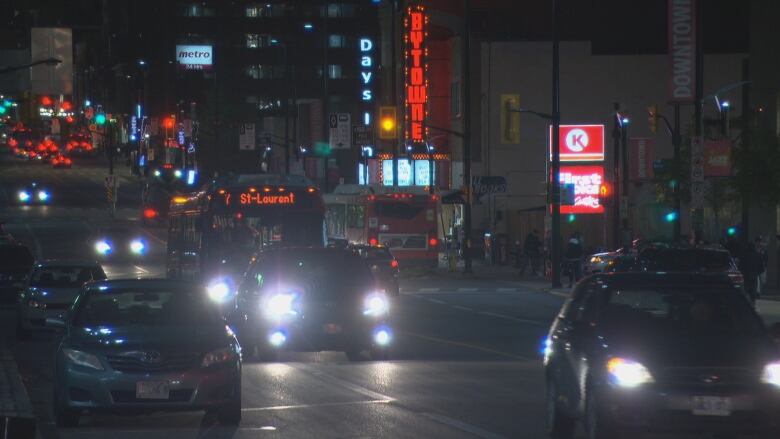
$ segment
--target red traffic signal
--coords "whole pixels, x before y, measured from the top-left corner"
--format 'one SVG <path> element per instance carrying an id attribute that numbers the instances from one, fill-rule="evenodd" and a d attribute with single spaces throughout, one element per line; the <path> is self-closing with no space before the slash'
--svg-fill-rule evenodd
<path id="1" fill-rule="evenodd" d="M 163 127 L 166 129 L 173 129 L 175 125 L 175 119 L 171 117 L 166 117 L 168 118 L 163 119 Z"/>
<path id="2" fill-rule="evenodd" d="M 51 106 L 53 103 L 52 99 L 48 96 L 42 96 L 40 99 L 40 101 L 41 105 L 46 106 Z"/>

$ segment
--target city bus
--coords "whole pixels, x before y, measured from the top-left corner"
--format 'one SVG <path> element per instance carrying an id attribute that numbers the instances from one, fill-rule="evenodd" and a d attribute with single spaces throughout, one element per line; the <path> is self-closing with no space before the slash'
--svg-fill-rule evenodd
<path id="1" fill-rule="evenodd" d="M 354 245 L 376 245 L 381 244 L 387 246 L 398 261 L 400 268 L 418 267 L 425 268 L 435 268 L 438 264 L 439 240 L 439 195 L 430 194 L 421 187 L 391 187 L 375 185 L 340 185 L 330 194 L 324 195 L 326 213 L 325 217 L 327 236 L 330 241 L 344 241 Z"/>
<path id="2" fill-rule="evenodd" d="M 169 208 L 167 259 L 166 268 L 169 277 L 207 280 L 216 275 L 242 274 L 252 255 L 259 249 L 270 246 L 324 247 L 326 243 L 324 230 L 324 207 L 321 193 L 312 182 L 302 176 L 261 174 L 246 174 L 215 179 L 198 192 L 173 197 Z"/>

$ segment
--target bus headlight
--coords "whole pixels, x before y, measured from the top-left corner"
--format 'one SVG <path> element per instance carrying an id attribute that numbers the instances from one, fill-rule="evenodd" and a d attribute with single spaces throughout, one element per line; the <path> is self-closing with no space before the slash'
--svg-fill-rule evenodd
<path id="1" fill-rule="evenodd" d="M 133 254 L 140 255 L 144 254 L 146 250 L 146 246 L 144 242 L 143 241 L 139 239 L 134 239 L 136 240 L 131 241 L 130 246 L 129 244 L 130 249 Z"/>
<path id="2" fill-rule="evenodd" d="M 30 196 L 29 192 L 25 191 L 19 191 L 17 195 L 18 199 L 22 202 L 26 202 L 30 200 Z"/>
<path id="3" fill-rule="evenodd" d="M 389 301 L 385 294 L 375 292 L 367 296 L 364 301 L 364 307 L 363 314 L 376 317 L 386 315 L 389 310 Z"/>
<path id="4" fill-rule="evenodd" d="M 265 303 L 264 310 L 267 317 L 274 318 L 281 318 L 289 315 L 293 315 L 297 314 L 293 306 L 296 296 L 295 294 L 289 293 L 278 293 L 269 297 Z"/>

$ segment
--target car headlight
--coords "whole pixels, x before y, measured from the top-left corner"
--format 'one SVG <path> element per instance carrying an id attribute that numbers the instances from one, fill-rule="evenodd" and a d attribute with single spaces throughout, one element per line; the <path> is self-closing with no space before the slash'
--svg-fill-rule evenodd
<path id="1" fill-rule="evenodd" d="M 70 349 L 62 349 L 66 359 L 70 362 L 77 365 L 98 370 L 104 370 L 103 366 L 99 359 L 95 355 L 84 352 L 78 350 Z"/>
<path id="2" fill-rule="evenodd" d="M 218 303 L 222 303 L 230 294 L 230 287 L 227 282 L 220 281 L 210 284 L 207 288 L 207 294 L 211 300 Z"/>
<path id="3" fill-rule="evenodd" d="M 297 295 L 290 293 L 280 293 L 272 295 L 265 303 L 264 310 L 266 316 L 273 318 L 280 318 L 289 315 L 294 315 L 298 313 L 294 309 L 293 305 Z"/>
<path id="4" fill-rule="evenodd" d="M 42 202 L 46 202 L 48 200 L 50 196 L 48 192 L 44 190 L 40 190 L 39 192 L 38 190 L 37 196 L 38 200 Z"/>
<path id="5" fill-rule="evenodd" d="M 141 255 L 142 254 L 146 251 L 146 246 L 145 244 L 142 240 L 138 239 L 134 239 L 136 240 L 132 240 L 129 246 L 132 253 L 137 255 Z"/>
<path id="6" fill-rule="evenodd" d="M 775 386 L 780 387 L 780 361 L 770 363 L 764 366 L 761 376 L 761 382 L 774 385 Z"/>
<path id="7" fill-rule="evenodd" d="M 611 382 L 621 387 L 625 387 L 630 388 L 653 382 L 653 378 L 649 371 L 640 363 L 628 359 L 617 357 L 613 357 L 607 363 L 607 371 Z"/>
<path id="8" fill-rule="evenodd" d="M 224 363 L 230 361 L 234 359 L 236 354 L 231 347 L 219 349 L 210 352 L 205 355 L 200 366 L 205 367 L 209 367 L 218 364 Z"/>
<path id="9" fill-rule="evenodd" d="M 598 264 L 603 262 L 603 260 L 602 258 L 597 256 L 594 256 L 590 258 L 590 263 L 594 264 Z"/>
<path id="10" fill-rule="evenodd" d="M 26 202 L 30 200 L 30 196 L 29 192 L 25 191 L 19 191 L 17 195 L 18 199 L 22 202 Z"/>
<path id="11" fill-rule="evenodd" d="M 389 301 L 385 295 L 381 293 L 372 293 L 367 296 L 364 301 L 364 307 L 363 314 L 373 316 L 381 316 L 387 314 L 389 310 Z"/>
<path id="12" fill-rule="evenodd" d="M 105 240 L 100 240 L 95 242 L 94 247 L 96 252 L 100 254 L 105 255 L 109 254 L 112 250 L 112 248 L 110 244 Z"/>

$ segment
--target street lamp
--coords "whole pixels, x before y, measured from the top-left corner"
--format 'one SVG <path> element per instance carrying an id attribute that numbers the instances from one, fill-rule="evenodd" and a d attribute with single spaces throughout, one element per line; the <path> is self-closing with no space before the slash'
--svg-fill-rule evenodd
<path id="1" fill-rule="evenodd" d="M 33 67 L 38 65 L 55 66 L 63 62 L 62 60 L 54 58 L 45 58 L 47 59 L 38 60 L 25 65 L 6 67 L 0 69 L 0 74 L 8 73 Z"/>

